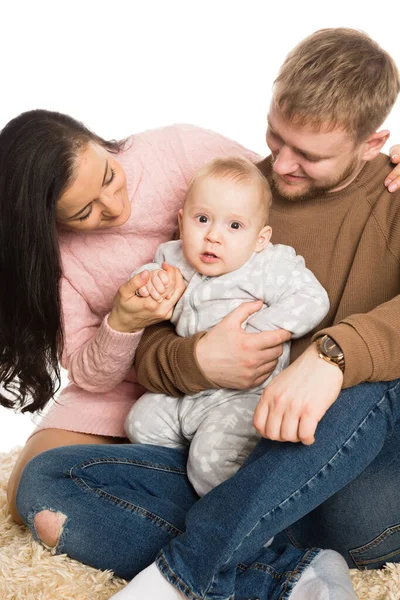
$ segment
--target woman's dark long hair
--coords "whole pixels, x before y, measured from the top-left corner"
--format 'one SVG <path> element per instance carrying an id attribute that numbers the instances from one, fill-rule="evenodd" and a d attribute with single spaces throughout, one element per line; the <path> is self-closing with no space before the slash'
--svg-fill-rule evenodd
<path id="1" fill-rule="evenodd" d="M 0 404 L 6 407 L 22 408 L 22 412 L 32 412 L 45 406 L 60 386 L 59 354 L 63 345 L 62 315 L 60 301 L 61 266 L 56 225 L 56 202 L 73 180 L 77 157 L 80 151 L 92 140 L 117 154 L 124 142 L 106 142 L 69 116 L 44 110 L 33 110 L 22 114 L 9 122 L 0 133 Z"/>

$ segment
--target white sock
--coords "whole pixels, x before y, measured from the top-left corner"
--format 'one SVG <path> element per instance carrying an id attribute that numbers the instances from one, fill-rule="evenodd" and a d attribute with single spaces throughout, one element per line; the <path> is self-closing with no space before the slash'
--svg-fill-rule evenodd
<path id="1" fill-rule="evenodd" d="M 154 562 L 152 564 L 137 575 L 129 584 L 110 599 L 121 600 L 182 600 L 186 598 L 185 596 L 164 578 Z"/>
<path id="2" fill-rule="evenodd" d="M 343 557 L 337 552 L 330 550 L 321 550 L 302 574 L 299 580 L 295 586 L 290 596 L 290 600 L 357 600 L 357 596 L 354 591 L 350 577 L 349 569 Z"/>

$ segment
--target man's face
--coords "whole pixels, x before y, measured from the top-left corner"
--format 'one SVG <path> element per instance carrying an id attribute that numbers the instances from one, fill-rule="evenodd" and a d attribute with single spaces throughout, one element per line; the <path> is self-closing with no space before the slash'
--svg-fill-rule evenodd
<path id="1" fill-rule="evenodd" d="M 318 131 L 307 125 L 297 125 L 286 119 L 272 101 L 268 117 L 268 125 L 266 140 L 272 154 L 273 174 L 273 182 L 279 193 L 288 199 L 293 201 L 316 197 L 322 194 L 337 191 L 347 186 L 356 176 L 361 169 L 364 163 L 361 158 L 363 150 L 363 145 L 357 145 L 347 132 L 340 128 L 329 131 L 322 130 Z"/>

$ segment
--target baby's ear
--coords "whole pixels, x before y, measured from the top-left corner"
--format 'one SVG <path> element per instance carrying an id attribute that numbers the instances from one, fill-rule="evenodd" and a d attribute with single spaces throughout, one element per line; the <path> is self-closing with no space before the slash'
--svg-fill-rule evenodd
<path id="1" fill-rule="evenodd" d="M 260 232 L 257 241 L 256 246 L 254 251 L 259 252 L 263 250 L 268 244 L 270 240 L 272 233 L 272 228 L 269 226 L 265 226 Z"/>
<path id="2" fill-rule="evenodd" d="M 178 212 L 178 219 L 179 237 L 177 234 L 177 239 L 182 236 L 182 225 L 183 215 L 183 211 L 181 208 Z"/>

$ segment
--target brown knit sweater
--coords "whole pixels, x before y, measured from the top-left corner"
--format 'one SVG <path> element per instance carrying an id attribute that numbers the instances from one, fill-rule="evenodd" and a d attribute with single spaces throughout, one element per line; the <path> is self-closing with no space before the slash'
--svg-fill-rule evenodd
<path id="1" fill-rule="evenodd" d="M 291 360 L 295 359 L 309 345 L 314 334 L 329 333 L 343 349 L 345 360 L 344 387 L 349 387 L 364 381 L 394 380 L 400 376 L 400 191 L 390 194 L 383 185 L 384 179 L 391 169 L 389 158 L 381 153 L 375 160 L 366 164 L 358 176 L 348 187 L 338 192 L 323 195 L 319 198 L 300 202 L 286 201 L 273 189 L 273 203 L 270 220 L 273 231 L 272 242 L 290 245 L 305 258 L 307 267 L 313 272 L 328 292 L 331 304 L 330 311 L 317 330 L 302 338 L 294 340 L 291 347 Z M 137 351 L 135 364 L 140 382 L 149 390 L 177 396 L 216 386 L 203 375 L 195 357 L 195 345 L 202 333 L 188 339 L 178 337 L 169 322 L 147 328 Z M 271 160 L 267 158 L 258 165 L 271 184 Z"/>

